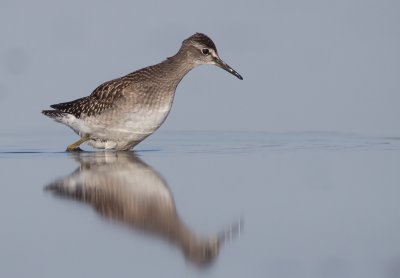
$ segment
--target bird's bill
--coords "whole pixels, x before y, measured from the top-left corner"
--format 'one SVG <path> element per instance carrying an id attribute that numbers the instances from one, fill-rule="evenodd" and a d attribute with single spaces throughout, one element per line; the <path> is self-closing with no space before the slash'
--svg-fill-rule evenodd
<path id="1" fill-rule="evenodd" d="M 232 74 L 238 78 L 238 79 L 243 80 L 243 77 L 236 71 L 223 61 L 220 58 L 216 58 L 215 61 L 215 65 L 216 65 L 221 68 Z"/>

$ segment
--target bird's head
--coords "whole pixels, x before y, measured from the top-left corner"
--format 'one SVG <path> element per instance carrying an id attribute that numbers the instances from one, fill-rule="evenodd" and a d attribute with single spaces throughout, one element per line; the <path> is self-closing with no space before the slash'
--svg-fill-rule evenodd
<path id="1" fill-rule="evenodd" d="M 196 33 L 183 41 L 181 51 L 185 51 L 188 55 L 188 56 L 194 63 L 199 65 L 204 64 L 210 64 L 215 65 L 227 71 L 235 76 L 241 80 L 243 80 L 242 76 L 237 72 L 233 69 L 220 58 L 218 54 L 217 49 L 213 41 L 207 36 L 201 33 Z"/>

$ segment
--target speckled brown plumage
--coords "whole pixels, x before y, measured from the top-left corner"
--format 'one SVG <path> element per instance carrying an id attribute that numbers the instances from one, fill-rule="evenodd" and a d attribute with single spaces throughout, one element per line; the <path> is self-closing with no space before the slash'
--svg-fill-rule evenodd
<path id="1" fill-rule="evenodd" d="M 51 105 L 50 107 L 59 111 L 68 113 L 73 115 L 79 119 L 82 115 L 89 116 L 94 116 L 101 113 L 106 110 L 112 107 L 113 103 L 118 99 L 123 98 L 122 90 L 126 88 L 130 84 L 131 80 L 126 75 L 126 77 L 115 79 L 104 83 L 97 87 L 90 96 L 81 98 L 73 101 Z"/>

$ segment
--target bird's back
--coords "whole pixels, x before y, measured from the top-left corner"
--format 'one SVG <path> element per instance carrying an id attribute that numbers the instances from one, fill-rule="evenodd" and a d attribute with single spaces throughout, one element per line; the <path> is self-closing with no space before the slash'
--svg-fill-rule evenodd
<path id="1" fill-rule="evenodd" d="M 122 77 L 105 82 L 98 86 L 89 96 L 77 99 L 72 101 L 61 103 L 51 105 L 50 107 L 56 110 L 74 115 L 76 118 L 96 116 L 96 115 L 100 114 L 108 109 L 112 108 L 113 104 L 119 99 L 123 97 L 122 93 L 124 89 L 130 85 L 135 80 L 134 75 L 129 75 Z"/>

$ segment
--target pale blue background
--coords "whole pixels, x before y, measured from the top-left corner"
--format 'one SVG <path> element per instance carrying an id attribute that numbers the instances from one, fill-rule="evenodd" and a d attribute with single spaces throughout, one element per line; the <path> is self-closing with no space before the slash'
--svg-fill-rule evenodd
<path id="1" fill-rule="evenodd" d="M 173 110 L 163 128 L 169 130 L 259 130 L 277 132 L 310 130 L 323 131 L 351 132 L 372 135 L 399 136 L 400 132 L 398 121 L 400 117 L 400 2 L 387 0 L 296 1 L 48 1 L 12 1 L 3 0 L 0 5 L 0 116 L 2 129 L 46 128 L 75 138 L 71 131 L 55 124 L 41 115 L 39 111 L 51 104 L 75 99 L 87 95 L 102 82 L 158 62 L 175 53 L 179 48 L 182 40 L 195 32 L 204 32 L 214 40 L 223 59 L 245 77 L 241 82 L 220 69 L 210 66 L 197 68 L 187 76 L 179 86 Z"/>

